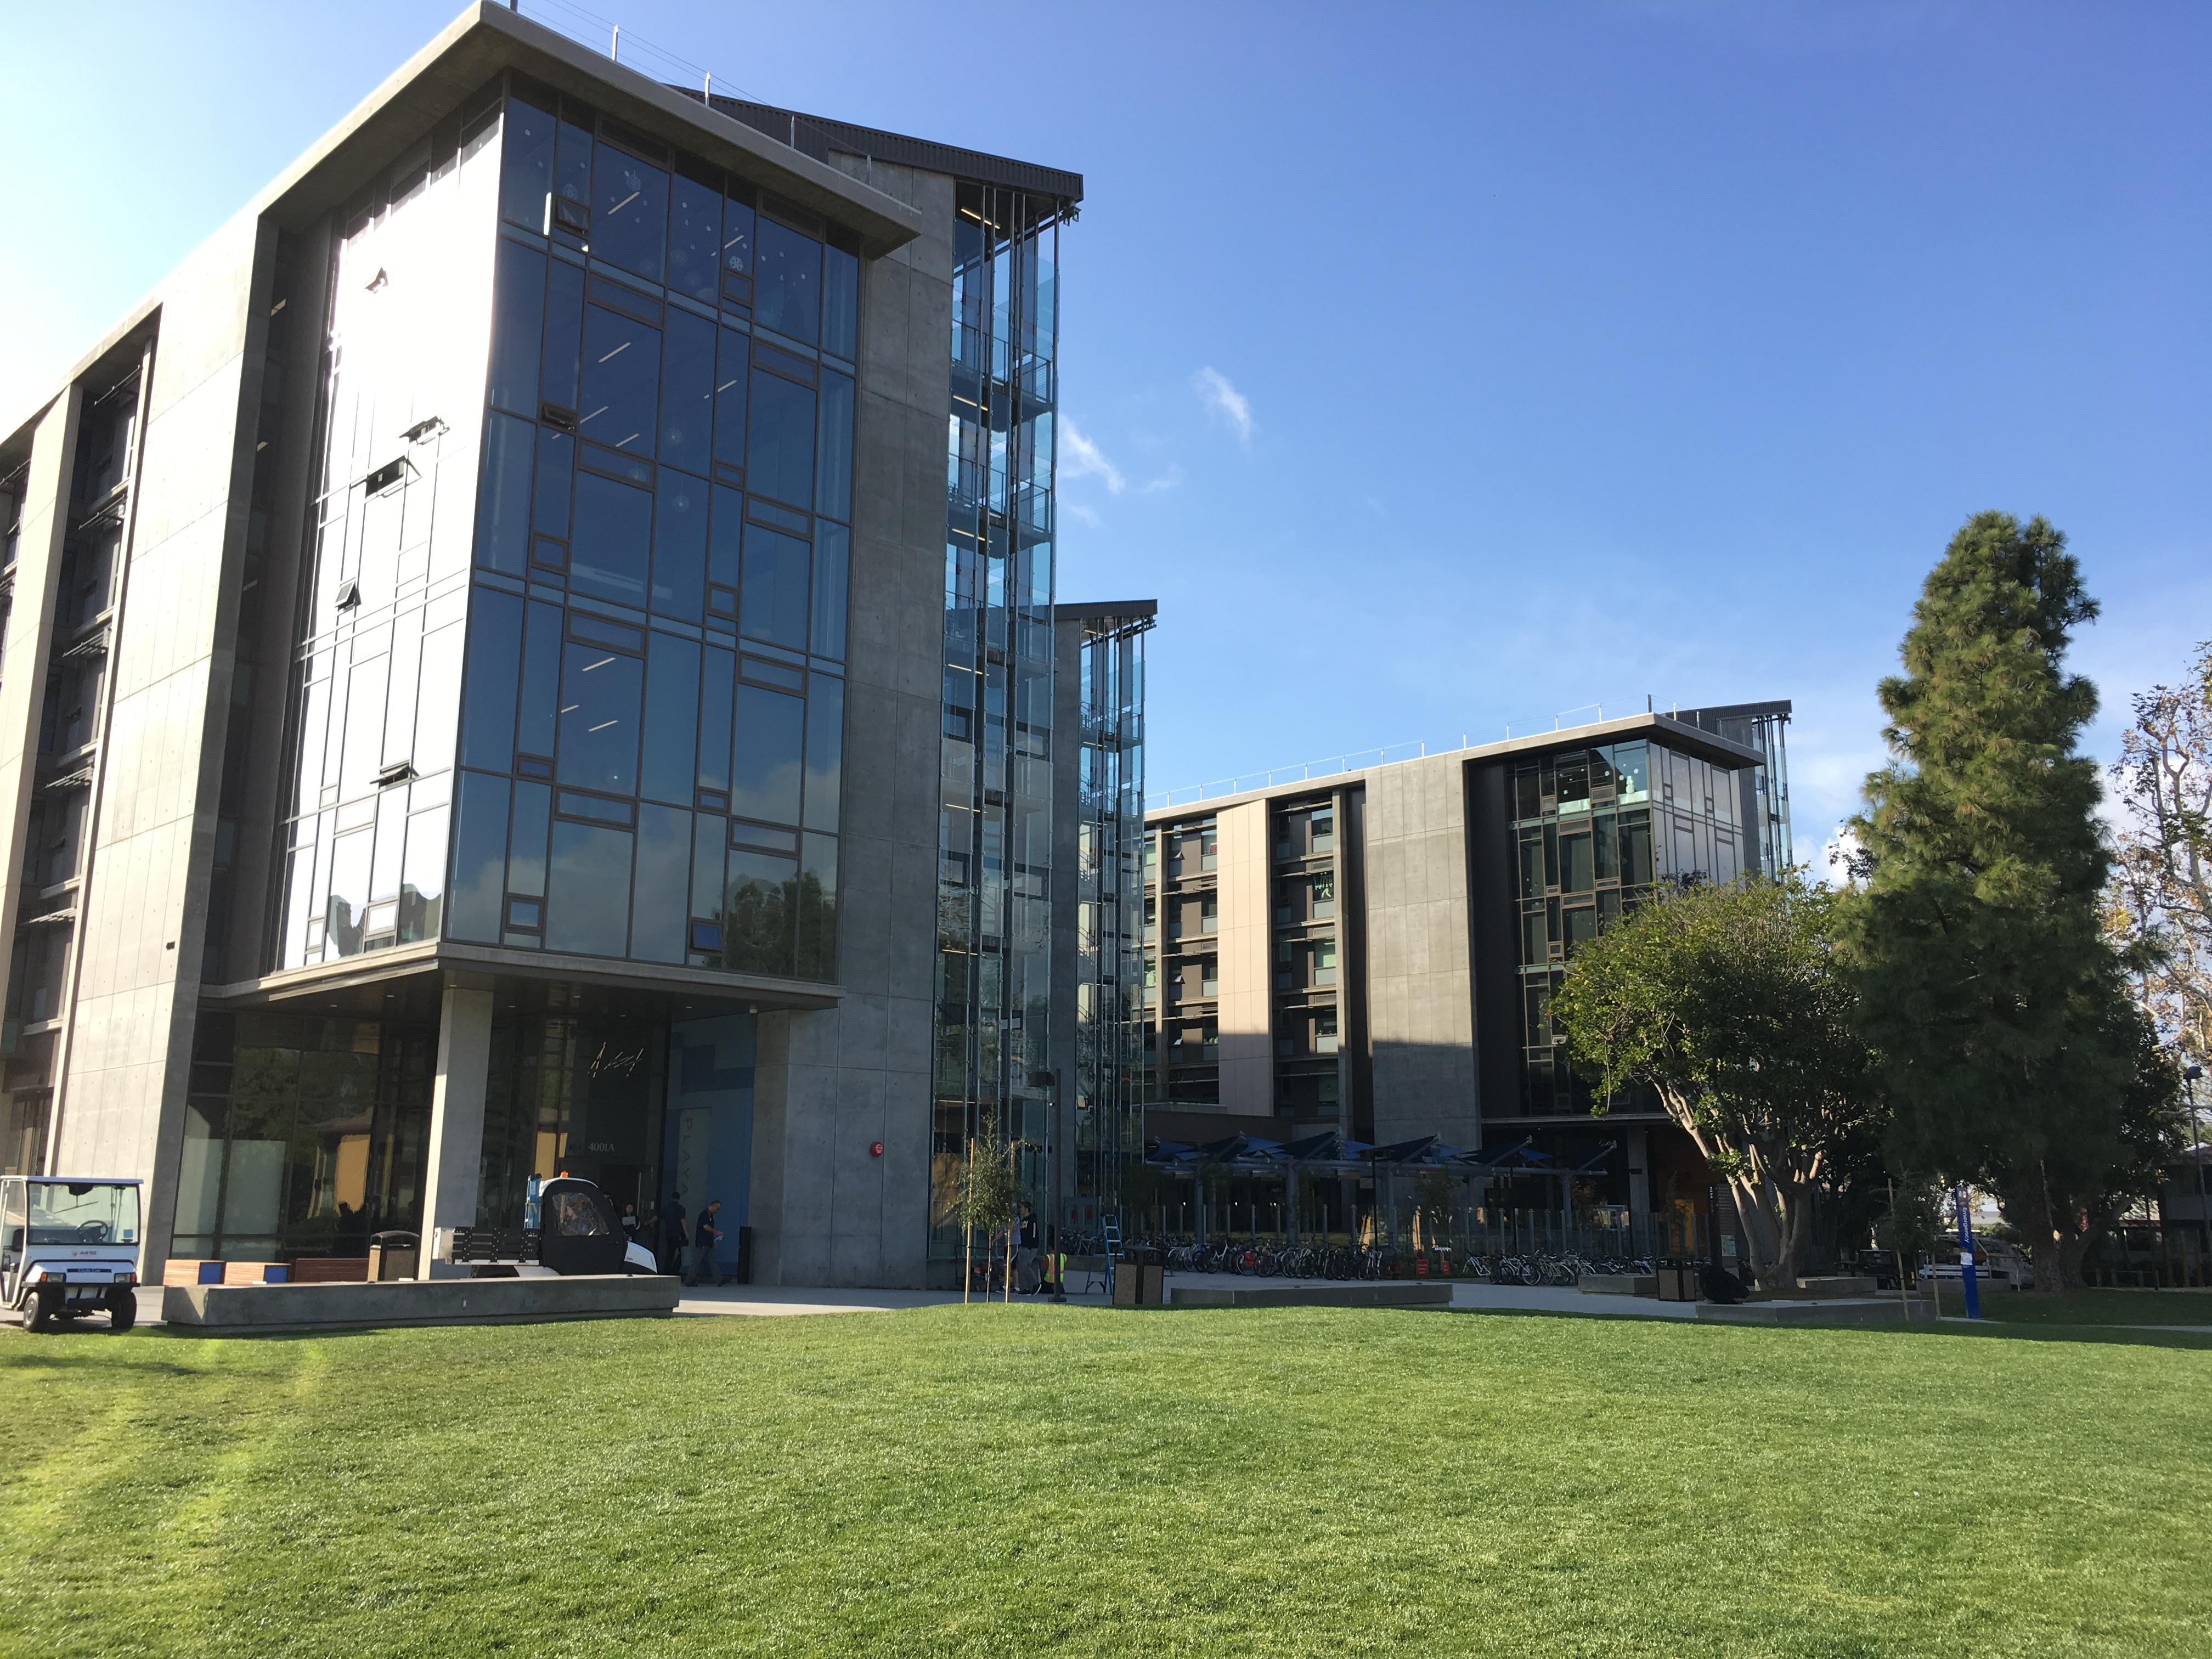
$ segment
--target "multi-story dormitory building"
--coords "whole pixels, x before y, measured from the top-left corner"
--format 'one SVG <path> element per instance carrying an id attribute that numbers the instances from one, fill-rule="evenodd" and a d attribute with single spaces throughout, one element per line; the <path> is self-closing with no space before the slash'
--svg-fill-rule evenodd
<path id="1" fill-rule="evenodd" d="M 474 5 L 173 272 L 40 404 L 0 432 L 9 612 L 0 670 L 0 832 L 6 836 L 5 1167 L 148 1177 L 146 1259 L 364 1255 L 370 1233 L 514 1219 L 530 1176 L 568 1169 L 636 1203 L 725 1201 L 766 1281 L 917 1285 L 951 1271 L 957 1240 L 933 1221 L 932 1178 L 985 1119 L 1026 1143 L 1035 1195 L 1092 1192 L 1134 1133 L 1106 1097 L 1131 1046 L 1145 604 L 1054 611 L 1053 481 L 1059 230 L 1083 195 L 1079 175 L 660 85 L 499 6 Z"/>
<path id="2" fill-rule="evenodd" d="M 1616 1099 L 1595 1119 L 1588 1085 L 1570 1069 L 1547 1012 L 1571 951 L 1653 884 L 1778 872 L 1792 864 L 1784 732 L 1790 704 L 1772 702 L 1633 717 L 1151 811 L 1147 816 L 1143 934 L 1145 1117 L 1152 1138 L 1203 1144 L 1240 1133 L 1290 1143 L 1328 1129 L 1366 1145 L 1394 1146 L 1428 1135 L 1470 1152 L 1523 1140 L 1577 1168 L 1612 1141 L 1598 1199 L 1632 1211 L 1704 1210 L 1712 1173 L 1652 1100 Z"/>

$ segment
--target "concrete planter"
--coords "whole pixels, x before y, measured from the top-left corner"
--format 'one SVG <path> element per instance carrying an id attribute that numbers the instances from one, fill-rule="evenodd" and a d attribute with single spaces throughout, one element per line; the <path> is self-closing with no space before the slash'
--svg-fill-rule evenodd
<path id="1" fill-rule="evenodd" d="M 1661 1292 L 1658 1274 L 1612 1274 L 1585 1273 L 1578 1276 L 1577 1289 L 1585 1294 L 1626 1295 L 1657 1297 Z"/>
<path id="2" fill-rule="evenodd" d="M 663 1315 L 672 1312 L 681 1291 L 678 1279 L 665 1275 L 583 1276 L 301 1285 L 171 1285 L 163 1290 L 162 1318 L 170 1328 L 198 1335 L 453 1324 L 479 1324 Z"/>

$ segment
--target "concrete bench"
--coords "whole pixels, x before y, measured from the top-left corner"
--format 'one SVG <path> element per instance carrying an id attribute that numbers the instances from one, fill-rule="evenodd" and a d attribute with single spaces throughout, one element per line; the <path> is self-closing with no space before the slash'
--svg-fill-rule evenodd
<path id="1" fill-rule="evenodd" d="M 682 1287 L 673 1276 L 638 1274 L 277 1285 L 172 1285 L 163 1289 L 162 1318 L 172 1329 L 192 1334 L 228 1334 L 453 1324 L 480 1324 L 664 1315 L 673 1312 Z"/>
<path id="2" fill-rule="evenodd" d="M 1243 1288 L 1233 1286 L 1179 1286 L 1170 1291 L 1170 1304 L 1176 1307 L 1413 1306 L 1448 1306 L 1452 1299 L 1450 1285 L 1399 1283 L 1352 1285 L 1322 1287 Z"/>
<path id="3" fill-rule="evenodd" d="M 1578 1276 L 1577 1289 L 1584 1294 L 1621 1295 L 1656 1297 L 1659 1294 L 1659 1279 L 1656 1274 L 1618 1274 L 1584 1273 Z"/>

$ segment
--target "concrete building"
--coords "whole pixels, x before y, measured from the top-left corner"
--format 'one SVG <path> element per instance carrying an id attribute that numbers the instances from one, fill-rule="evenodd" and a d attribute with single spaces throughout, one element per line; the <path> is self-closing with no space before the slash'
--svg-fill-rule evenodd
<path id="1" fill-rule="evenodd" d="M 1372 1146 L 1433 1138 L 1468 1152 L 1522 1140 L 1576 1166 L 1614 1146 L 1590 1176 L 1602 1201 L 1646 1217 L 1656 1207 L 1703 1212 L 1711 1173 L 1653 1101 L 1613 1099 L 1601 1120 L 1556 1042 L 1547 1010 L 1569 953 L 1652 884 L 1781 870 L 1791 865 L 1784 732 L 1790 705 L 1780 702 L 1650 714 L 1297 781 L 1147 812 L 1143 936 L 1144 1115 L 1151 1138 L 1197 1144 L 1245 1134 L 1291 1143 L 1328 1132 Z"/>
<path id="2" fill-rule="evenodd" d="M 1124 627 L 1053 611 L 1057 228 L 1082 198 L 1079 175 L 664 86 L 499 5 L 473 5 L 166 279 L 42 403 L 0 431 L 8 614 L 0 668 L 0 827 L 8 836 L 5 1167 L 147 1176 L 146 1272 L 167 1257 L 357 1257 L 373 1232 L 518 1221 L 529 1177 L 568 1169 L 641 1207 L 723 1199 L 764 1282 L 920 1285 L 930 1274 L 933 1158 L 989 1114 L 1032 1141 L 1032 1191 L 1073 1191 L 1058 1127 L 1090 1109 L 1055 1083 L 1054 1034 L 1084 1030 L 1073 970 L 1054 976 L 1053 905 L 1074 906 L 1085 756 L 1054 678 Z"/>

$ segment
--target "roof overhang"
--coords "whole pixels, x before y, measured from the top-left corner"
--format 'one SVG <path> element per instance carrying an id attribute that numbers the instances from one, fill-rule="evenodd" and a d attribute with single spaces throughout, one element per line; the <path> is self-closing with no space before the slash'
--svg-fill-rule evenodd
<path id="1" fill-rule="evenodd" d="M 881 257 L 919 235 L 926 222 L 921 212 L 830 166 L 490 0 L 477 0 L 289 167 L 256 201 L 255 207 L 289 229 L 303 227 L 343 203 L 376 177 L 398 154 L 497 73 L 509 68 L 586 101 L 635 129 L 726 168 L 854 234 L 869 258 Z"/>
<path id="2" fill-rule="evenodd" d="M 1539 755 L 1547 751 L 1644 738 L 1732 770 L 1764 764 L 1766 757 L 1758 750 L 1663 714 L 1641 713 L 1632 716 L 1386 763 L 1387 767 L 1420 766 L 1456 762 L 1468 764 Z M 1245 803 L 1363 782 L 1386 765 L 1302 775 L 1265 787 L 1149 808 L 1145 814 L 1147 823 L 1202 816 Z"/>
<path id="3" fill-rule="evenodd" d="M 430 975 L 466 975 L 471 982 L 503 977 L 695 999 L 705 998 L 781 1009 L 815 1010 L 836 1006 L 844 998 L 843 988 L 752 974 L 703 972 L 679 965 L 554 955 L 540 951 L 434 941 L 346 957 L 339 962 L 291 969 L 251 981 L 203 988 L 204 1001 L 239 1009 L 307 1004 L 341 993 Z"/>

